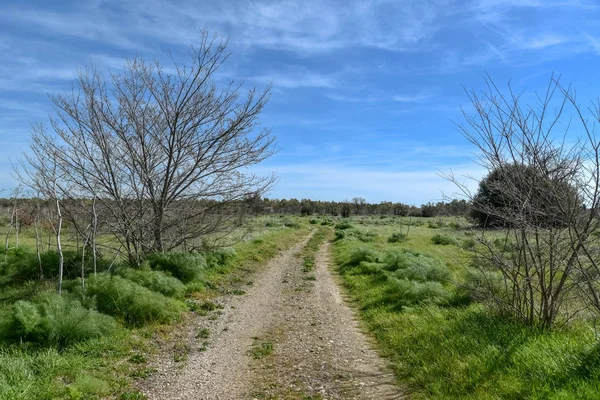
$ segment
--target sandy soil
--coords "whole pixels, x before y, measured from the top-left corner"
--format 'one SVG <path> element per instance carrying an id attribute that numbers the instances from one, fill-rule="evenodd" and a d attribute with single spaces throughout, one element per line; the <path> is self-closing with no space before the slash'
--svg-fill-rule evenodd
<path id="1" fill-rule="evenodd" d="M 175 362 L 172 357 L 163 357 L 154 364 L 158 370 L 143 382 L 142 392 L 150 399 L 199 399 L 214 400 L 265 399 L 398 399 L 403 397 L 385 363 L 372 349 L 368 339 L 360 330 L 353 311 L 345 303 L 330 265 L 328 244 L 323 244 L 317 255 L 314 271 L 304 272 L 298 253 L 306 243 L 307 239 L 272 259 L 267 268 L 256 276 L 254 282 L 243 296 L 225 296 L 216 300 L 224 308 L 218 311 L 219 317 L 198 317 L 191 325 L 187 339 L 189 354 L 186 362 Z"/>

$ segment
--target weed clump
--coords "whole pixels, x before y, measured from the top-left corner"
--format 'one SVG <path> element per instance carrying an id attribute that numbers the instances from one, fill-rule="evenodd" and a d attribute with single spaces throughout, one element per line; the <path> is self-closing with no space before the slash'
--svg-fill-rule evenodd
<path id="1" fill-rule="evenodd" d="M 178 319 L 186 307 L 182 302 L 170 298 L 119 276 L 111 276 L 107 274 L 99 274 L 89 279 L 87 294 L 95 296 L 97 309 L 103 313 L 121 318 L 130 325 L 139 326 L 149 322 L 169 323 Z"/>
<path id="2" fill-rule="evenodd" d="M 118 271 L 118 274 L 124 278 L 143 286 L 155 292 L 163 294 L 164 296 L 176 298 L 182 298 L 185 292 L 185 285 L 180 280 L 161 271 L 156 271 L 148 269 L 139 269 L 125 268 Z"/>
<path id="3" fill-rule="evenodd" d="M 344 221 L 335 225 L 335 229 L 338 230 L 342 230 L 349 229 L 353 227 L 349 222 L 345 221 Z"/>
<path id="4" fill-rule="evenodd" d="M 217 268 L 230 266 L 233 262 L 237 254 L 235 249 L 229 247 L 220 248 L 211 250 L 205 253 L 206 260 L 208 268 Z"/>
<path id="5" fill-rule="evenodd" d="M 385 270 L 393 272 L 396 278 L 403 279 L 407 279 L 422 282 L 430 281 L 441 282 L 445 282 L 449 280 L 451 276 L 451 272 L 447 266 L 437 259 L 427 255 L 406 251 L 402 252 L 390 252 L 384 257 Z"/>
<path id="6" fill-rule="evenodd" d="M 439 305 L 447 303 L 451 296 L 450 292 L 444 288 L 440 282 L 430 281 L 418 281 L 409 279 L 405 277 L 388 277 L 388 282 L 392 283 L 388 291 L 388 298 L 390 302 L 399 306 L 403 307 L 420 304 L 435 304 Z"/>
<path id="7" fill-rule="evenodd" d="M 352 250 L 352 251 L 348 260 L 342 265 L 347 267 L 354 266 L 358 266 L 362 262 L 366 261 L 367 262 L 372 262 L 376 261 L 377 257 L 376 253 L 372 250 L 367 248 L 356 248 Z"/>
<path id="8" fill-rule="evenodd" d="M 453 238 L 447 235 L 441 234 L 436 234 L 431 238 L 431 242 L 434 244 L 441 245 L 446 245 L 455 244 L 456 242 Z"/>
<path id="9" fill-rule="evenodd" d="M 74 343 L 111 334 L 116 330 L 116 324 L 113 318 L 93 310 L 84 308 L 80 302 L 71 298 L 53 293 L 43 293 L 31 301 L 20 300 L 13 304 L 6 321 L 0 325 L 0 337 L 3 341 L 16 343 L 21 342 L 28 342 L 43 346 L 55 346 L 62 348 Z"/>
<path id="10" fill-rule="evenodd" d="M 197 280 L 202 276 L 203 272 L 207 267 L 207 261 L 203 254 L 195 253 L 172 252 L 166 253 L 152 254 L 148 256 L 147 261 L 151 269 L 155 270 L 159 270 L 167 272 L 184 283 L 188 283 L 192 281 Z"/>
<path id="11" fill-rule="evenodd" d="M 408 239 L 406 234 L 402 233 L 393 233 L 392 235 L 388 237 L 388 243 L 394 243 L 403 242 L 407 240 Z"/>

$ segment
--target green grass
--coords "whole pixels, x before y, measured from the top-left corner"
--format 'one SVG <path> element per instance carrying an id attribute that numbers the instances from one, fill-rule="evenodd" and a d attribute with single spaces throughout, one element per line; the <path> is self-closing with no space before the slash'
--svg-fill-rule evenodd
<path id="1" fill-rule="evenodd" d="M 365 218 L 351 220 L 349 224 L 373 231 L 378 235 L 372 243 L 366 243 L 354 237 L 346 237 L 336 241 L 333 248 L 335 259 L 347 290 L 355 301 L 365 327 L 374 336 L 381 351 L 391 362 L 399 382 L 407 386 L 413 399 L 600 399 L 600 346 L 593 333 L 593 328 L 585 322 L 577 322 L 561 330 L 549 331 L 535 330 L 504 316 L 495 314 L 482 305 L 470 302 L 454 283 L 463 280 L 463 267 L 469 260 L 469 252 L 454 243 L 445 246 L 432 243 L 432 229 L 426 225 L 412 226 L 406 242 L 387 242 L 388 235 L 400 229 L 392 224 Z M 468 240 L 468 236 L 450 224 L 435 224 L 435 234 Z M 447 294 L 440 298 L 437 291 L 421 292 L 417 284 L 438 284 Z"/>
<path id="2" fill-rule="evenodd" d="M 332 234 L 332 230 L 327 226 L 318 226 L 315 230 L 312 236 L 301 251 L 300 256 L 303 261 L 303 268 L 304 272 L 309 272 L 313 270 L 315 262 L 315 257 L 316 253 L 319 249 L 322 244 L 326 239 L 330 239 Z"/>
<path id="3" fill-rule="evenodd" d="M 170 259 L 162 260 L 161 273 L 150 269 L 122 271 L 111 278 L 100 274 L 96 279 L 87 279 L 88 288 L 95 293 L 94 297 L 81 298 L 81 283 L 77 280 L 65 282 L 64 298 L 70 307 L 63 307 L 61 301 L 46 305 L 41 299 L 52 295 L 56 287 L 54 280 L 17 282 L 13 276 L 0 275 L 0 327 L 14 320 L 13 303 L 22 300 L 18 320 L 27 330 L 24 341 L 11 338 L 0 341 L 0 399 L 95 399 L 104 398 L 127 399 L 141 399 L 146 398 L 132 387 L 133 380 L 147 377 L 153 370 L 147 366 L 147 361 L 157 349 L 153 336 L 178 329 L 177 325 L 166 327 L 159 322 L 173 322 L 187 307 L 203 314 L 220 307 L 211 302 L 210 297 L 226 291 L 237 290 L 242 293 L 236 286 L 278 253 L 296 243 L 309 233 L 308 222 L 300 218 L 288 218 L 272 228 L 264 228 L 264 221 L 275 217 L 260 217 L 248 222 L 253 228 L 252 234 L 236 244 L 233 249 L 216 250 L 207 254 L 198 268 L 183 255 L 174 258 L 186 258 L 183 268 L 169 264 Z M 117 324 L 110 329 L 96 329 L 110 327 L 108 323 L 101 327 L 95 324 L 97 314 L 114 325 L 114 321 L 106 315 L 95 313 L 94 308 L 116 316 Z M 27 253 L 34 243 L 29 232 L 23 232 L 19 243 Z M 190 350 L 182 347 L 175 352 L 174 360 L 184 362 Z M 44 332 L 51 332 L 50 341 L 37 340 L 44 337 Z M 185 285 L 172 275 L 191 281 Z M 83 305 L 92 311 L 87 311 L 79 305 L 79 299 Z M 172 305 L 171 311 L 165 312 L 167 305 Z M 185 303 L 179 300 L 184 296 L 188 297 Z M 76 330 L 68 327 L 74 321 Z M 73 244 L 64 235 L 69 247 Z"/>
<path id="4" fill-rule="evenodd" d="M 272 354 L 274 350 L 273 342 L 267 341 L 265 342 L 258 342 L 254 343 L 249 351 L 249 355 L 255 359 L 261 359 L 266 357 Z"/>

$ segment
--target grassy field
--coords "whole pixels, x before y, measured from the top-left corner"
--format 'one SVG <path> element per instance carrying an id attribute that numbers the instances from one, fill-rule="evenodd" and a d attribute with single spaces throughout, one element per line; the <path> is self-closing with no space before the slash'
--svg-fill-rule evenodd
<path id="1" fill-rule="evenodd" d="M 365 327 L 375 338 L 382 353 L 390 359 L 398 379 L 416 399 L 600 399 L 600 350 L 591 324 L 584 321 L 576 322 L 563 329 L 551 331 L 536 330 L 503 316 L 497 315 L 481 304 L 471 301 L 460 285 L 470 260 L 470 251 L 463 249 L 470 244 L 470 231 L 461 228 L 462 222 L 455 220 L 416 220 L 406 236 L 408 221 L 392 218 L 356 217 L 336 224 L 336 239 L 333 249 L 336 262 L 348 292 L 355 301 Z"/>
<path id="2" fill-rule="evenodd" d="M 179 255 L 152 258 L 141 270 L 134 270 L 121 265 L 114 267 L 112 277 L 104 273 L 88 279 L 87 292 L 82 296 L 79 279 L 65 282 L 65 292 L 62 297 L 55 295 L 55 281 L 22 280 L 14 271 L 30 262 L 33 242 L 31 232 L 24 231 L 20 238 L 20 249 L 10 251 L 7 260 L 0 265 L 2 291 L 0 293 L 0 399 L 97 399 L 101 398 L 140 399 L 145 398 L 134 389 L 132 383 L 150 372 L 147 366 L 148 357 L 153 353 L 155 337 L 169 337 L 169 333 L 190 309 L 195 309 L 195 299 L 206 299 L 228 290 L 263 265 L 280 251 L 296 243 L 310 232 L 308 220 L 273 217 L 253 219 L 251 233 L 232 248 L 213 253 L 193 256 Z"/>

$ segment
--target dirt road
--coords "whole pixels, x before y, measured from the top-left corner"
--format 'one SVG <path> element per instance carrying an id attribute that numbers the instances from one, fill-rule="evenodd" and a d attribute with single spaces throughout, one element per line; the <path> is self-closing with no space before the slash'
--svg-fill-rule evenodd
<path id="1" fill-rule="evenodd" d="M 317 254 L 314 271 L 305 272 L 298 254 L 308 239 L 273 259 L 242 296 L 226 296 L 217 300 L 223 307 L 218 318 L 214 316 L 198 317 L 190 336 L 190 353 L 186 362 L 160 360 L 155 367 L 159 370 L 147 379 L 142 389 L 149 399 L 192 399 L 221 400 L 266 399 L 398 399 L 403 397 L 384 363 L 371 348 L 368 340 L 359 329 L 352 310 L 345 304 L 330 267 L 328 244 L 323 244 Z"/>

